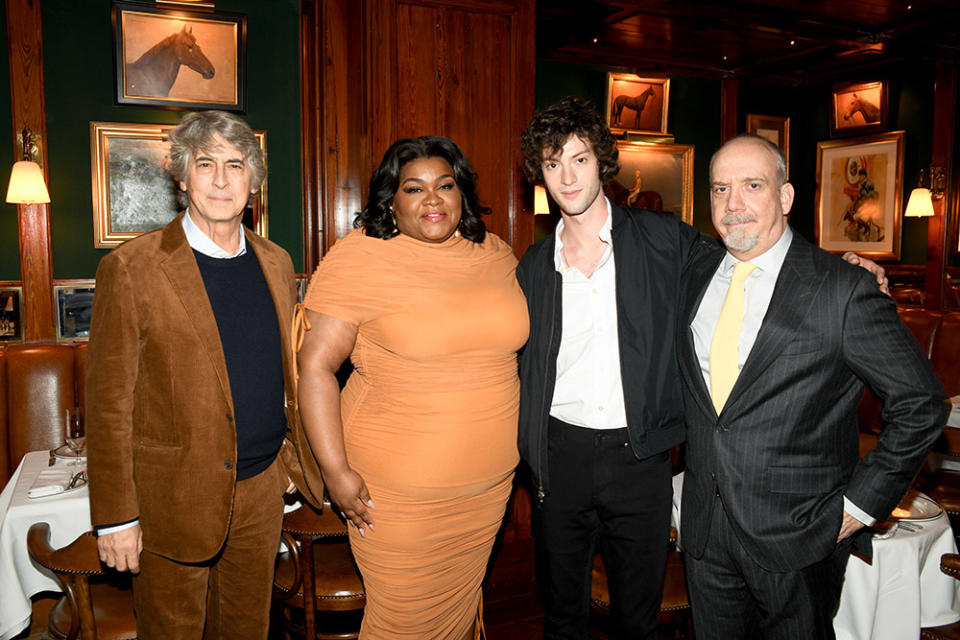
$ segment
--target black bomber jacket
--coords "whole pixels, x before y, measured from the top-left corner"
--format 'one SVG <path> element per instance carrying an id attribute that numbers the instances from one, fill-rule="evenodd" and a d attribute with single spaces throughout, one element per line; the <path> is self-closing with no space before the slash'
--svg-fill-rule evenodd
<path id="1" fill-rule="evenodd" d="M 611 205 L 613 219 L 611 234 L 614 254 L 620 364 L 630 444 L 635 455 L 641 459 L 664 452 L 685 439 L 683 397 L 675 345 L 678 327 L 678 307 L 681 274 L 701 242 L 716 244 L 715 240 L 701 234 L 671 213 L 632 209 Z M 540 503 L 549 494 L 547 448 L 548 421 L 556 377 L 556 361 L 561 339 L 562 280 L 554 265 L 555 233 L 528 248 L 517 269 L 517 277 L 527 299 L 530 323 L 530 337 L 520 356 L 521 397 L 519 415 L 518 447 L 522 458 L 530 467 Z"/>

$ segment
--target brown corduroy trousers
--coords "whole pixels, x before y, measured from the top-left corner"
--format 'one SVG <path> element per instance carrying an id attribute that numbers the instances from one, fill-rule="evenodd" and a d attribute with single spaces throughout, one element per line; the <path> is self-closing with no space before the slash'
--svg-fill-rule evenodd
<path id="1" fill-rule="evenodd" d="M 283 514 L 282 494 L 287 485 L 287 478 L 278 459 L 267 469 L 256 476 L 237 482 L 233 510 L 226 542 L 218 554 L 209 561 L 197 564 L 184 564 L 144 550 L 140 558 L 141 571 L 134 579 L 133 588 L 138 636 L 141 640 L 216 639 L 267 639 L 273 575 L 280 537 Z"/>

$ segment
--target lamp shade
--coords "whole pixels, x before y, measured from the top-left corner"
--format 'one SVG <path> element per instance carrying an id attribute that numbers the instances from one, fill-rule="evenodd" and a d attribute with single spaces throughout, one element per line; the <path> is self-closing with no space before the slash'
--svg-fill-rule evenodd
<path id="1" fill-rule="evenodd" d="M 535 186 L 534 197 L 534 215 L 548 214 L 550 213 L 546 190 L 544 186 Z"/>
<path id="2" fill-rule="evenodd" d="M 40 166 L 36 162 L 28 161 L 19 161 L 14 164 L 11 174 L 6 199 L 7 203 L 31 204 L 40 203 L 49 203 L 50 199 Z"/>
<path id="3" fill-rule="evenodd" d="M 931 194 L 928 188 L 919 187 L 912 190 L 908 202 L 904 215 L 907 217 L 926 217 L 934 215 Z"/>

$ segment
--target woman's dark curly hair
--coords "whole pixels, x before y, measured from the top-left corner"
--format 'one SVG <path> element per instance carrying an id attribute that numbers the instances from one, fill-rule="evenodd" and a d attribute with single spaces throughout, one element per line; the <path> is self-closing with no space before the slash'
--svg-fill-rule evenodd
<path id="1" fill-rule="evenodd" d="M 399 234 L 390 209 L 398 189 L 402 168 L 414 159 L 436 157 L 446 160 L 453 170 L 453 176 L 461 195 L 461 217 L 458 228 L 463 238 L 479 243 L 484 241 L 486 230 L 481 216 L 490 213 L 490 209 L 479 204 L 475 184 L 475 175 L 466 157 L 458 145 L 445 137 L 437 136 L 423 136 L 416 138 L 405 138 L 395 141 L 386 152 L 370 180 L 368 202 L 354 221 L 354 227 L 362 227 L 368 236 L 388 239 Z"/>
<path id="2" fill-rule="evenodd" d="M 522 149 L 524 157 L 524 171 L 529 181 L 535 184 L 543 184 L 542 162 L 544 150 L 552 155 L 561 151 L 571 134 L 589 142 L 598 161 L 601 184 L 607 184 L 619 172 L 618 155 L 615 139 L 600 115 L 589 103 L 578 97 L 566 97 L 536 113 L 521 137 Z"/>

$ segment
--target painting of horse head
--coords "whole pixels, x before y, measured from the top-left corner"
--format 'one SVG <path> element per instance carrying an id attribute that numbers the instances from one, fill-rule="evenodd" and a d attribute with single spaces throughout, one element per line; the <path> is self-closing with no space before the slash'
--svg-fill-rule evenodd
<path id="1" fill-rule="evenodd" d="M 158 96 L 167 97 L 180 72 L 181 66 L 186 66 L 207 81 L 215 76 L 216 71 L 210 60 L 205 56 L 190 27 L 184 25 L 181 30 L 164 38 L 139 57 L 136 61 L 126 66 L 126 90 L 129 95 Z"/>
<path id="2" fill-rule="evenodd" d="M 245 107 L 246 45 L 246 15 L 225 12 L 194 12 L 152 7 L 122 0 L 112 0 L 115 27 L 116 103 L 167 107 L 212 108 L 243 111 Z"/>
<path id="3" fill-rule="evenodd" d="M 887 127 L 888 93 L 885 80 L 873 82 L 849 83 L 834 85 L 831 119 L 831 134 L 849 134 L 872 130 L 881 130 Z"/>
<path id="4" fill-rule="evenodd" d="M 850 120 L 855 117 L 858 112 L 863 120 L 863 124 L 868 124 L 880 121 L 880 108 L 876 105 L 870 102 L 854 93 L 844 116 L 844 120 Z"/>

